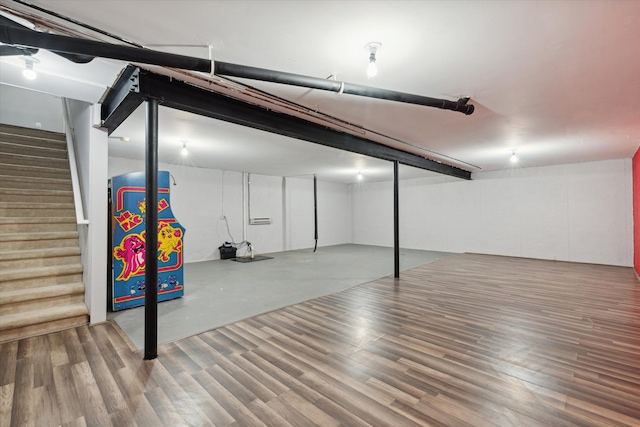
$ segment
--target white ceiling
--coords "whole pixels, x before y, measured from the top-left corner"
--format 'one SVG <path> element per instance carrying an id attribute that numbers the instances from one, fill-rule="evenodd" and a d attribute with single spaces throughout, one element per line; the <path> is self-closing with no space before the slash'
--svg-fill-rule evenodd
<path id="1" fill-rule="evenodd" d="M 471 116 L 431 108 L 254 81 L 243 82 L 371 131 L 363 134 L 374 140 L 473 171 L 525 167 L 632 157 L 640 144 L 640 1 L 423 1 L 182 1 L 30 0 L 34 4 L 154 49 L 207 58 L 210 44 L 213 59 L 323 78 L 336 74 L 338 80 L 421 95 L 451 99 L 469 95 L 477 110 Z M 183 140 L 189 140 L 189 146 L 202 151 L 198 158 L 215 168 L 219 159 L 242 170 L 261 164 L 263 173 L 294 175 L 336 169 L 362 170 L 363 157 L 201 118 L 187 118 L 184 113 L 162 113 L 161 150 L 178 153 Z M 100 90 L 111 84 L 122 63 L 98 59 L 89 65 L 63 64 L 79 99 L 97 102 Z M 383 43 L 377 62 L 379 73 L 373 80 L 365 77 L 368 55 L 363 46 L 372 40 Z M 22 64 L 10 65 L 5 57 L 0 62 L 1 82 L 24 86 L 17 72 Z M 114 133 L 132 138 L 130 147 L 142 147 L 135 115 Z M 52 88 L 37 88 L 65 96 L 62 72 L 54 72 L 60 81 Z M 123 147 L 115 138 L 111 144 L 114 155 L 123 155 Z M 38 69 L 44 72 L 50 64 L 43 51 Z M 0 0 L 0 5 L 26 10 L 10 0 Z M 515 166 L 508 161 L 513 149 L 521 160 Z M 214 145 L 202 135 L 213 135 Z"/>

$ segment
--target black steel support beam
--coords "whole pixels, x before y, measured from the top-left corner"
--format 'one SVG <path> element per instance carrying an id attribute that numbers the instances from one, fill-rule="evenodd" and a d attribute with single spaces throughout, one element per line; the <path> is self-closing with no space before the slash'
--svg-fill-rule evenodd
<path id="1" fill-rule="evenodd" d="M 400 258 L 399 235 L 399 163 L 397 160 L 393 162 L 394 166 L 394 212 L 394 277 L 399 279 L 400 275 Z"/>
<path id="2" fill-rule="evenodd" d="M 114 85 L 109 91 L 102 102 L 101 117 L 103 122 L 103 126 L 109 129 L 109 134 L 114 130 L 145 100 L 145 96 L 140 93 L 139 86 L 139 68 L 131 66 L 127 66 L 123 71 Z"/>
<path id="3" fill-rule="evenodd" d="M 158 115 L 158 99 L 148 99 L 146 106 L 146 140 L 145 173 L 146 219 L 145 270 L 145 308 L 144 359 L 149 360 L 157 358 L 157 330 L 158 320 L 157 315 L 158 293 L 158 254 L 157 250 L 158 238 Z"/>
<path id="4" fill-rule="evenodd" d="M 139 94 L 144 98 L 158 98 L 163 106 L 177 109 L 253 128 L 364 155 L 390 161 L 398 160 L 401 164 L 465 179 L 471 179 L 471 172 L 422 157 L 362 138 L 332 129 L 303 119 L 272 111 L 234 99 L 164 76 L 141 70 L 139 76 Z M 115 129 L 108 126 L 110 133 Z"/>
<path id="5" fill-rule="evenodd" d="M 162 52 L 153 50 L 98 41 L 34 31 L 26 28 L 17 28 L 5 25 L 0 25 L 0 42 L 11 45 L 17 45 L 42 48 L 53 52 L 75 54 L 121 60 L 129 62 L 135 62 L 205 72 L 211 72 L 211 60 Z"/>

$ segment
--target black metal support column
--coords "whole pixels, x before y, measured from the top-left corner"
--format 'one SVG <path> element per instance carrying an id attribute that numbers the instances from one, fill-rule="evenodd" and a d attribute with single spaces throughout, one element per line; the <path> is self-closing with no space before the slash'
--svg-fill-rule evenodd
<path id="1" fill-rule="evenodd" d="M 400 260 L 399 237 L 399 177 L 398 179 L 399 171 L 399 163 L 396 159 L 394 162 L 394 277 L 399 279 L 400 275 Z"/>
<path id="2" fill-rule="evenodd" d="M 318 236 L 318 225 L 317 204 L 317 177 L 314 173 L 313 184 L 314 182 L 314 219 L 315 234 L 314 236 L 315 240 L 314 251 L 312 252 L 316 252 L 317 248 Z"/>
<path id="3" fill-rule="evenodd" d="M 145 188 L 146 206 L 146 236 L 145 259 L 145 338 L 144 359 L 149 360 L 157 358 L 157 301 L 158 261 L 157 252 L 158 214 L 157 210 L 158 200 L 158 99 L 148 99 L 146 103 L 146 137 L 145 176 L 146 184 Z"/>

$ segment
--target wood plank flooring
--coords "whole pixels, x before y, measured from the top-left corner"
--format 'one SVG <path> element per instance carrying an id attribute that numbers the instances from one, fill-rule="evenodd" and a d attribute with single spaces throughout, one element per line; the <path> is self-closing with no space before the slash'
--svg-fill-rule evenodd
<path id="1" fill-rule="evenodd" d="M 82 327 L 0 345 L 0 426 L 184 426 L 582 426 L 640 426 L 640 286 L 631 268 L 589 265 L 467 254 L 450 257 L 404 272 L 400 280 L 385 278 L 160 346 L 156 361 L 142 361 L 142 351 L 132 352 L 113 323 Z"/>

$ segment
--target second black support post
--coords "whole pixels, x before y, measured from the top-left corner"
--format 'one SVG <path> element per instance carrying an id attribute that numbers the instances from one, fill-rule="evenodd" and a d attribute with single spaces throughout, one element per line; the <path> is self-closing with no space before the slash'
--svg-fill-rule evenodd
<path id="1" fill-rule="evenodd" d="M 145 171 L 146 225 L 145 268 L 145 308 L 144 359 L 149 360 L 157 358 L 157 310 L 158 254 L 157 250 L 158 234 L 158 213 L 157 209 L 158 203 L 158 107 L 159 103 L 157 99 L 151 99 L 146 102 L 146 140 Z"/>
<path id="2" fill-rule="evenodd" d="M 399 236 L 399 163 L 396 159 L 394 162 L 394 277 L 399 279 L 400 275 L 400 259 Z"/>

